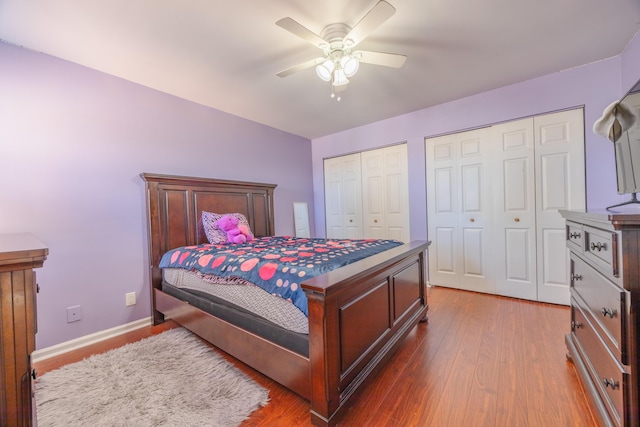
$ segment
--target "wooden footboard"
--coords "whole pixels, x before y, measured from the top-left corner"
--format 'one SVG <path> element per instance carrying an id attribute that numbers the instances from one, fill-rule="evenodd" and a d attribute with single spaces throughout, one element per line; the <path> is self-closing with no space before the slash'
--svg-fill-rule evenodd
<path id="1" fill-rule="evenodd" d="M 348 400 L 371 374 L 389 357 L 400 341 L 419 321 L 425 319 L 428 308 L 426 294 L 424 272 L 424 255 L 429 242 L 412 242 L 307 281 L 301 284 L 308 297 L 311 382 L 311 412 L 313 425 L 332 426 Z"/>

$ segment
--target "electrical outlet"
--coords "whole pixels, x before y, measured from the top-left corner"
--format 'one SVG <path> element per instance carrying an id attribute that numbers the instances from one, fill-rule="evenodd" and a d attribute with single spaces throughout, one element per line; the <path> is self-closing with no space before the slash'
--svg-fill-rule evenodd
<path id="1" fill-rule="evenodd" d="M 136 304 L 136 293 L 134 292 L 130 292 L 125 295 L 126 305 L 127 306 L 131 306 Z"/>
<path id="2" fill-rule="evenodd" d="M 80 305 L 69 307 L 67 309 L 67 323 L 70 323 L 75 322 L 81 320 L 82 316 L 82 309 Z"/>

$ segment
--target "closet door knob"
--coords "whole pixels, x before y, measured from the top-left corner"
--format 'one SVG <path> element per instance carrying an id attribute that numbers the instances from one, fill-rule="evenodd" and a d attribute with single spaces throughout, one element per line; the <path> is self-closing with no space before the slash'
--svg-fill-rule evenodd
<path id="1" fill-rule="evenodd" d="M 519 222 L 520 220 L 517 216 L 515 219 L 514 217 L 514 222 Z"/>
<path id="2" fill-rule="evenodd" d="M 353 221 L 354 220 L 350 219 L 349 222 L 352 223 Z"/>
<path id="3" fill-rule="evenodd" d="M 470 222 L 473 222 L 471 223 L 475 222 L 475 219 L 474 218 L 470 218 Z"/>
<path id="4" fill-rule="evenodd" d="M 378 220 L 376 219 L 375 218 L 374 223 L 378 223 Z"/>

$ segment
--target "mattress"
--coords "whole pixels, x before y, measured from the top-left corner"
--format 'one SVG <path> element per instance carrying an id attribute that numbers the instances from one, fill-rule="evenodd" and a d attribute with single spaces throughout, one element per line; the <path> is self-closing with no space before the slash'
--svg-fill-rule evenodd
<path id="1" fill-rule="evenodd" d="M 238 281 L 222 284 L 218 284 L 212 279 L 197 272 L 176 268 L 164 268 L 163 273 L 164 282 L 177 288 L 190 291 L 199 291 L 198 295 L 215 297 L 220 300 L 230 303 L 283 328 L 297 333 L 308 334 L 308 319 L 299 309 L 290 302 L 278 296 L 272 295 L 258 287 Z"/>

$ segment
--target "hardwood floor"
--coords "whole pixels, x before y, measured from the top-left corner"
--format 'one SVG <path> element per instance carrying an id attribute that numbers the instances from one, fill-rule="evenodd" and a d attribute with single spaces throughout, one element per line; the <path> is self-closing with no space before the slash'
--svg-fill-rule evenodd
<path id="1" fill-rule="evenodd" d="M 443 288 L 429 288 L 429 322 L 417 326 L 403 342 L 401 347 L 378 374 L 355 397 L 353 404 L 339 422 L 339 426 L 443 426 L 545 426 L 597 426 L 572 364 L 565 359 L 564 335 L 569 331 L 570 312 L 568 307 L 545 304 Z M 270 390 L 270 404 L 254 413 L 242 426 L 311 426 L 307 401 L 234 359 L 237 366 L 259 383 Z M 144 328 L 96 345 L 37 363 L 35 367 L 40 375 L 58 367 L 176 326 L 171 321 L 159 326 Z"/>

